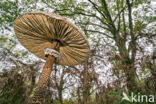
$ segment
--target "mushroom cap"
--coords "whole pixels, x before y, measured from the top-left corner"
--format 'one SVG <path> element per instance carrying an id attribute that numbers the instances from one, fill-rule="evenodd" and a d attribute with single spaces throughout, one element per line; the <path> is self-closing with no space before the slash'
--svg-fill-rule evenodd
<path id="1" fill-rule="evenodd" d="M 29 12 L 31 13 L 26 13 L 20 16 L 15 20 L 14 25 L 14 30 L 17 37 L 21 44 L 31 52 L 35 54 L 37 56 L 43 59 L 46 59 L 44 54 L 44 50 L 45 48 L 49 48 L 53 45 L 53 41 L 58 41 L 60 44 L 59 50 L 61 57 L 61 58 L 58 62 L 58 64 L 62 65 L 66 65 L 71 66 L 83 63 L 88 57 L 90 53 L 89 42 L 88 44 L 87 38 L 83 32 L 75 25 L 65 18 L 58 15 L 45 12 Z"/>

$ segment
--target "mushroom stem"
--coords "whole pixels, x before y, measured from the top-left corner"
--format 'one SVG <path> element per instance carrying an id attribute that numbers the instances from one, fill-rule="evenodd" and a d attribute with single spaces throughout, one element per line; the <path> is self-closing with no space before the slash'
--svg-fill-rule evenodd
<path id="1" fill-rule="evenodd" d="M 35 91 L 34 96 L 32 100 L 32 104 L 43 104 L 43 102 L 44 98 L 43 100 L 45 93 L 46 89 L 50 75 L 52 70 L 52 66 L 55 61 L 56 58 L 54 56 L 48 55 L 46 59 L 46 62 L 43 70 L 38 83 L 36 89 L 35 87 Z M 52 47 L 50 48 L 57 50 L 58 50 L 59 44 L 56 42 L 54 42 Z"/>
<path id="2" fill-rule="evenodd" d="M 56 57 L 52 56 L 49 55 L 46 60 L 46 62 L 44 68 L 40 77 L 40 79 L 38 83 L 38 86 L 36 87 L 41 88 L 46 87 L 48 83 L 48 80 L 50 76 L 52 70 L 52 66 L 55 60 L 55 58 Z"/>

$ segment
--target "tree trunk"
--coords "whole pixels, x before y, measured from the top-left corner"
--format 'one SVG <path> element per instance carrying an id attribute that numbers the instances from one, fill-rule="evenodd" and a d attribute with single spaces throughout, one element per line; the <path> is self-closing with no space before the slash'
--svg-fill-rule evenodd
<path id="1" fill-rule="evenodd" d="M 122 38 L 119 37 L 118 41 L 116 42 L 118 47 L 121 58 L 121 60 L 120 58 L 122 64 L 121 64 L 123 67 L 123 69 L 125 73 L 127 80 L 126 78 L 127 86 L 128 89 L 130 93 L 131 92 L 135 91 L 137 87 L 136 84 L 135 79 L 136 77 L 135 66 L 134 62 L 135 64 L 135 56 L 131 57 L 130 59 L 128 48 L 127 50 L 125 44 L 126 44 L 126 40 L 125 42 Z M 134 56 L 135 53 L 133 52 L 136 52 L 132 49 L 135 49 L 131 47 L 131 49 L 133 53 Z"/>
<path id="2" fill-rule="evenodd" d="M 87 104 L 88 100 L 89 92 L 90 91 L 89 84 L 88 79 L 89 81 L 88 76 L 88 60 L 84 65 L 83 79 L 83 104 Z"/>
<path id="3" fill-rule="evenodd" d="M 63 100 L 62 93 L 62 88 L 58 90 L 60 91 L 58 92 L 59 94 L 59 98 L 60 104 L 63 104 Z"/>

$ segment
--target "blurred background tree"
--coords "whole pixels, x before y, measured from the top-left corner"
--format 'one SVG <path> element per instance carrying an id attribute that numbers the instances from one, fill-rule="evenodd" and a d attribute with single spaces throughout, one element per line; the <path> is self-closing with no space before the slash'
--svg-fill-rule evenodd
<path id="1" fill-rule="evenodd" d="M 29 99 L 33 94 L 33 89 L 38 81 L 38 77 L 43 66 L 44 60 L 39 59 L 23 48 L 17 40 L 13 31 L 13 22 L 19 15 L 26 12 L 40 10 L 55 13 L 68 18 L 83 30 L 88 38 L 90 43 L 92 55 L 90 57 L 84 64 L 72 67 L 64 67 L 57 65 L 53 68 L 57 69 L 52 72 L 52 76 L 49 83 L 47 92 L 45 96 L 46 104 L 132 104 L 131 102 L 123 101 L 122 102 L 123 92 L 130 96 L 132 91 L 136 95 L 139 93 L 145 95 L 153 95 L 156 97 L 156 31 L 155 27 L 156 23 L 155 12 L 156 14 L 156 2 L 153 0 L 58 0 L 60 1 L 52 0 L 1 0 L 0 5 L 0 104 L 27 104 Z M 142 104 L 150 104 L 145 102 Z"/>

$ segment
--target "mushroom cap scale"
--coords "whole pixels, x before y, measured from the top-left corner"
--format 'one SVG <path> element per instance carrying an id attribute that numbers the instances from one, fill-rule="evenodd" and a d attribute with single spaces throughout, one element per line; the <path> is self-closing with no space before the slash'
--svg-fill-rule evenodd
<path id="1" fill-rule="evenodd" d="M 26 13 L 20 16 L 15 20 L 14 25 L 14 30 L 17 37 L 21 44 L 31 52 L 35 54 L 37 56 L 43 59 L 45 59 L 44 50 L 45 48 L 49 48 L 53 45 L 53 41 L 58 41 L 60 44 L 59 50 L 61 57 L 61 58 L 58 62 L 58 64 L 63 65 L 73 66 L 79 64 L 83 63 L 88 57 L 90 53 L 90 51 L 89 44 L 85 35 L 77 26 L 73 24 L 68 20 L 58 15 L 44 12 L 29 12 L 31 13 Z"/>

